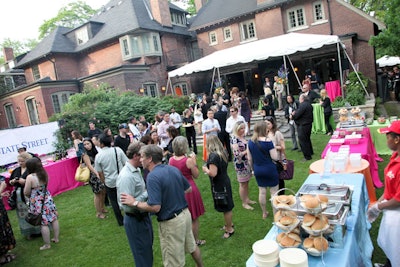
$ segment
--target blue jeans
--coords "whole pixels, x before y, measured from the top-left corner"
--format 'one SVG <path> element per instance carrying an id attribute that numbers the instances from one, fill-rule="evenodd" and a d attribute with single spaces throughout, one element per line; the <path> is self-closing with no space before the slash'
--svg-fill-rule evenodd
<path id="1" fill-rule="evenodd" d="M 149 215 L 143 218 L 139 219 L 131 216 L 125 215 L 124 218 L 124 226 L 133 257 L 135 262 L 135 266 L 140 267 L 149 267 L 153 266 L 153 253 L 152 249 L 153 241 L 153 232 L 151 220 Z"/>

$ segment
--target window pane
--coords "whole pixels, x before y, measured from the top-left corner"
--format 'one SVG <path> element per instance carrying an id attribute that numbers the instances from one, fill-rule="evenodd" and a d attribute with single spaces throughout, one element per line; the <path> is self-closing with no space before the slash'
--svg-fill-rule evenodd
<path id="1" fill-rule="evenodd" d="M 126 56 L 130 54 L 129 51 L 128 40 L 126 39 L 123 40 L 123 45 L 124 55 Z"/>
<path id="2" fill-rule="evenodd" d="M 318 20 L 322 20 L 323 18 L 322 5 L 320 4 L 315 4 L 314 8 L 315 14 L 315 19 Z"/>
<path id="3" fill-rule="evenodd" d="M 243 39 L 246 40 L 249 38 L 247 24 L 243 24 L 243 28 L 242 26 L 243 30 Z"/>
<path id="4" fill-rule="evenodd" d="M 52 99 L 54 111 L 56 113 L 60 113 L 61 111 L 60 103 L 59 102 L 58 95 L 52 95 Z"/>
<path id="5" fill-rule="evenodd" d="M 291 28 L 296 27 L 296 22 L 295 15 L 294 11 L 290 11 L 289 14 L 290 29 Z"/>
<path id="6" fill-rule="evenodd" d="M 158 43 L 158 39 L 157 36 L 152 35 L 154 36 L 152 36 L 153 40 L 154 50 L 156 51 L 160 51 Z"/>
<path id="7" fill-rule="evenodd" d="M 147 53 L 151 51 L 150 44 L 149 35 L 143 35 L 142 38 L 143 44 L 142 42 L 144 53 Z"/>
<path id="8" fill-rule="evenodd" d="M 303 10 L 302 9 L 298 9 L 297 12 L 297 16 L 298 26 L 303 26 L 304 24 Z"/>
<path id="9" fill-rule="evenodd" d="M 141 53 L 141 52 L 139 44 L 139 39 L 141 38 L 136 36 L 132 38 L 132 42 L 133 54 L 136 55 L 140 55 Z"/>
<path id="10" fill-rule="evenodd" d="M 32 67 L 33 78 L 35 81 L 40 79 L 40 74 L 38 65 L 35 65 L 33 66 Z"/>
<path id="11" fill-rule="evenodd" d="M 26 99 L 26 104 L 28 111 L 28 113 L 31 125 L 34 125 L 39 124 L 37 113 L 36 107 L 35 107 L 34 103 L 34 99 L 28 99 L 27 101 Z"/>
<path id="12" fill-rule="evenodd" d="M 5 106 L 4 106 L 6 113 L 7 120 L 8 122 L 8 126 L 11 128 L 13 128 L 17 126 L 16 123 L 15 116 L 13 108 L 13 105 L 7 105 Z"/>
<path id="13" fill-rule="evenodd" d="M 183 94 L 184 95 L 188 95 L 187 86 L 186 84 L 182 84 L 181 86 Z"/>

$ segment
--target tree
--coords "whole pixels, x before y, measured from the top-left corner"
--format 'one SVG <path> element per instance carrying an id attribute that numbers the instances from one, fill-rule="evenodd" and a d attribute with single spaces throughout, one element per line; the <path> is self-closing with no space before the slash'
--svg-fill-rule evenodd
<path id="1" fill-rule="evenodd" d="M 370 14 L 373 12 L 375 17 L 378 19 L 383 20 L 385 14 L 387 10 L 387 0 L 350 0 L 349 3 L 365 12 L 365 13 Z"/>
<path id="2" fill-rule="evenodd" d="M 39 28 L 39 39 L 42 39 L 55 29 L 56 27 L 61 26 L 67 27 L 74 28 L 84 23 L 98 11 L 93 9 L 83 1 L 77 1 L 69 4 L 65 7 L 61 8 L 58 13 L 57 16 L 45 21 Z"/>
<path id="3" fill-rule="evenodd" d="M 400 45 L 399 47 L 400 39 L 400 20 L 398 19 L 398 15 L 400 11 L 400 0 L 386 0 L 385 3 L 387 10 L 384 16 L 384 23 L 386 24 L 386 28 L 380 33 L 376 36 L 372 36 L 369 43 L 377 49 L 377 56 L 389 55 L 394 56 L 400 56 Z"/>
<path id="4" fill-rule="evenodd" d="M 27 52 L 32 49 L 37 45 L 38 41 L 34 39 L 28 39 L 23 41 L 13 40 L 9 39 L 11 38 L 6 38 L 0 43 L 0 47 L 8 47 L 13 49 L 13 52 L 15 57 L 22 54 Z M 0 57 L 0 65 L 5 63 L 5 59 L 2 57 Z"/>

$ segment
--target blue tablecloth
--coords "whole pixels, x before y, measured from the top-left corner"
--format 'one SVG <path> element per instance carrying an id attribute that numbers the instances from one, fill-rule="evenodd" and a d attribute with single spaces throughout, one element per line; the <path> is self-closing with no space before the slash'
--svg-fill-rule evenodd
<path id="1" fill-rule="evenodd" d="M 340 185 L 345 184 L 353 187 L 354 190 L 352 195 L 351 208 L 350 213 L 347 218 L 346 223 L 347 230 L 344 237 L 344 244 L 343 248 L 334 248 L 330 247 L 327 252 L 323 256 L 323 262 L 321 257 L 315 257 L 308 255 L 308 263 L 310 267 L 352 267 L 359 266 L 372 267 L 371 261 L 373 246 L 369 233 L 370 224 L 366 220 L 366 212 L 369 202 L 366 185 L 362 174 L 332 174 L 326 178 L 321 178 L 320 174 L 311 174 L 304 183 L 307 184 L 318 184 L 323 183 Z M 273 226 L 264 239 L 275 240 L 279 230 L 276 226 Z M 256 267 L 254 260 L 254 255 L 252 254 L 246 263 L 246 267 Z"/>

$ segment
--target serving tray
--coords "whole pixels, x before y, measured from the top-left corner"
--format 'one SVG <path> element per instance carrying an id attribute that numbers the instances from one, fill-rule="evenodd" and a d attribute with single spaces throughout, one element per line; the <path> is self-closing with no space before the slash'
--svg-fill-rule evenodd
<path id="1" fill-rule="evenodd" d="M 352 192 L 349 186 L 343 185 L 329 185 L 325 184 L 321 183 L 323 184 L 303 184 L 303 185 L 299 190 L 296 195 L 298 197 L 302 197 L 300 196 L 308 194 L 313 195 L 322 195 L 326 196 L 329 200 L 329 202 L 335 202 L 342 203 L 346 205 L 350 205 Z"/>

